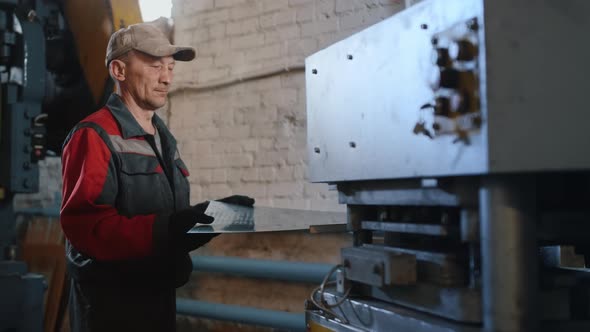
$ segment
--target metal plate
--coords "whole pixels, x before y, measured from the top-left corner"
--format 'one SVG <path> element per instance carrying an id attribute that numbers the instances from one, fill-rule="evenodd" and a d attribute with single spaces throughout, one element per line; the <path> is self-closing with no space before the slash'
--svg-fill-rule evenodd
<path id="1" fill-rule="evenodd" d="M 322 225 L 346 225 L 346 214 L 342 212 L 331 212 L 287 209 L 255 206 L 253 207 L 247 207 L 224 203 L 215 201 L 211 201 L 204 213 L 215 218 L 214 222 L 209 225 L 200 224 L 191 229 L 188 233 L 233 233 L 308 230 L 311 226 Z"/>
<path id="2" fill-rule="evenodd" d="M 582 0 L 531 2 L 527 0 L 428 0 L 418 4 L 308 57 L 306 63 L 309 175 L 312 182 L 336 182 L 360 180 L 375 180 L 517 172 L 529 172 L 590 169 L 590 156 L 578 148 L 590 145 L 590 131 L 586 129 L 590 118 L 587 105 L 588 74 L 590 70 L 590 44 L 584 42 L 590 29 L 590 2 Z M 430 38 L 473 19 L 479 22 L 478 37 L 479 45 L 476 74 L 483 122 L 480 131 L 469 134 L 470 145 L 455 143 L 452 135 L 430 138 L 411 132 L 420 117 L 420 107 L 432 102 L 435 95 L 429 84 L 435 67 L 431 58 L 433 47 Z"/>
<path id="3" fill-rule="evenodd" d="M 306 58 L 306 79 L 308 126 L 308 147 L 310 180 L 316 182 L 399 178 L 480 173 L 487 171 L 487 148 L 485 122 L 481 131 L 470 134 L 471 144 L 453 143 L 455 137 L 449 135 L 431 139 L 422 135 L 415 135 L 412 131 L 420 115 L 421 106 L 434 101 L 434 95 L 429 84 L 429 79 L 436 67 L 431 60 L 433 49 L 431 39 L 433 35 L 461 22 L 466 22 L 475 17 L 483 21 L 483 5 L 481 0 L 442 0 L 421 3 Z"/>

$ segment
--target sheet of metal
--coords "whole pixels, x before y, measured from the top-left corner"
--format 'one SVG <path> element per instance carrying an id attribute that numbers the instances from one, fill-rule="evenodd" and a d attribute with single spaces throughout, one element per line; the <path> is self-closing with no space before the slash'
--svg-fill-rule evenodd
<path id="1" fill-rule="evenodd" d="M 432 115 L 431 111 L 420 111 L 423 105 L 435 101 L 429 79 L 437 68 L 431 61 L 433 50 L 432 38 L 434 34 L 461 22 L 466 22 L 475 17 L 483 21 L 483 5 L 481 0 L 437 0 L 423 2 L 366 29 L 312 55 L 306 59 L 306 80 L 308 123 L 308 153 L 310 180 L 316 182 L 331 182 L 353 180 L 383 179 L 482 173 L 487 171 L 487 137 L 484 122 L 482 130 L 470 134 L 470 145 L 454 143 L 455 137 L 448 135 L 432 139 L 412 132 L 422 113 Z M 480 48 L 480 54 L 485 54 L 485 50 Z"/>
<path id="2" fill-rule="evenodd" d="M 527 0 L 431 0 L 422 2 L 306 58 L 306 74 L 309 176 L 312 182 L 331 182 L 412 178 L 478 174 L 590 169 L 590 154 L 580 152 L 577 147 L 590 145 L 586 92 L 590 67 L 590 43 L 584 43 L 590 30 L 590 2 L 584 0 L 531 2 Z M 481 128 L 468 133 L 470 144 L 456 143 L 454 135 L 415 135 L 425 129 L 435 132 L 433 118 L 444 125 L 431 109 L 441 89 L 432 86 L 430 78 L 450 73 L 444 65 L 433 63 L 433 38 L 448 39 L 457 43 L 438 43 L 438 51 L 451 49 L 463 41 L 454 27 L 466 26 L 472 17 L 478 21 L 473 44 L 478 47 L 474 60 L 464 64 L 471 66 L 455 75 L 469 74 L 469 88 L 475 87 L 474 104 L 479 107 Z M 465 87 L 442 84 L 449 100 Z M 425 127 L 417 128 L 416 124 L 421 121 Z M 452 61 L 453 70 L 458 61 Z"/>
<path id="3" fill-rule="evenodd" d="M 233 233 L 307 230 L 312 226 L 319 225 L 336 225 L 334 224 L 346 225 L 346 214 L 343 212 L 332 212 L 303 210 L 263 207 L 259 206 L 249 207 L 235 205 L 215 201 L 211 201 L 204 213 L 215 218 L 214 222 L 210 225 L 200 224 L 197 225 L 188 232 L 193 233 Z"/>

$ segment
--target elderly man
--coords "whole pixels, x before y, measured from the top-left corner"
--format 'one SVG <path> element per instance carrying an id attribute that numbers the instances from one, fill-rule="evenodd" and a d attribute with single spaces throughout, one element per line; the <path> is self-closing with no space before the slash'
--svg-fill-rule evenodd
<path id="1" fill-rule="evenodd" d="M 195 56 L 195 49 L 171 45 L 165 34 L 153 23 L 141 23 L 117 31 L 111 36 L 106 53 L 106 65 L 117 86 L 117 93 L 111 95 L 105 107 L 92 114 L 76 125 L 67 138 L 63 150 L 63 202 L 61 210 L 61 224 L 67 239 L 67 264 L 71 279 L 70 304 L 70 318 L 73 331 L 175 331 L 175 288 L 187 283 L 192 268 L 189 252 L 207 243 L 215 235 L 186 233 L 197 223 L 211 223 L 214 219 L 204 214 L 208 201 L 190 207 L 189 202 L 189 173 L 178 152 L 175 139 L 154 111 L 165 105 L 176 61 L 191 61 Z M 254 205 L 254 200 L 244 196 L 232 196 L 221 200 L 231 204 Z"/>

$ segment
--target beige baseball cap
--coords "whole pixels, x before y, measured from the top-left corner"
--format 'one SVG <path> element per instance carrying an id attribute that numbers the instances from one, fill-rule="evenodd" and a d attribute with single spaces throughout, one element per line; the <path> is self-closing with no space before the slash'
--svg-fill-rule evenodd
<path id="1" fill-rule="evenodd" d="M 120 29 L 112 34 L 107 46 L 105 64 L 107 68 L 110 61 L 123 55 L 131 50 L 137 50 L 156 57 L 171 56 L 176 60 L 181 61 L 190 61 L 195 58 L 196 52 L 193 47 L 172 45 L 169 39 L 164 32 L 158 26 L 158 21 L 134 24 L 124 28 Z"/>

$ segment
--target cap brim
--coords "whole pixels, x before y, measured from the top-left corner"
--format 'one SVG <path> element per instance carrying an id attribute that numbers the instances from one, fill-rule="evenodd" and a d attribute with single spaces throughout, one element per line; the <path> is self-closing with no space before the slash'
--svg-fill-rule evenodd
<path id="1" fill-rule="evenodd" d="M 196 56 L 196 52 L 194 48 L 185 46 L 167 45 L 153 47 L 155 46 L 149 42 L 139 44 L 134 48 L 137 50 L 156 57 L 171 56 L 176 60 L 181 61 L 189 61 L 193 60 Z"/>

